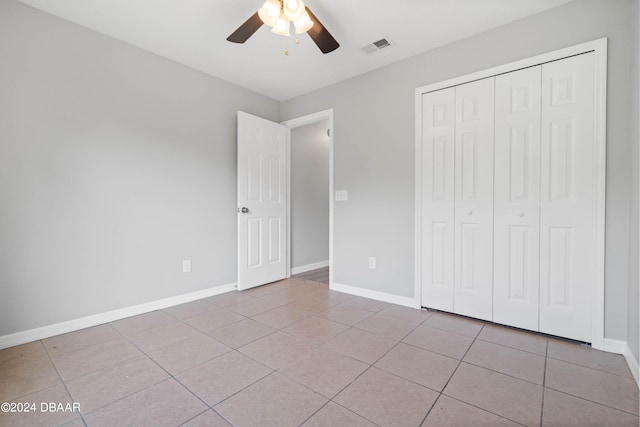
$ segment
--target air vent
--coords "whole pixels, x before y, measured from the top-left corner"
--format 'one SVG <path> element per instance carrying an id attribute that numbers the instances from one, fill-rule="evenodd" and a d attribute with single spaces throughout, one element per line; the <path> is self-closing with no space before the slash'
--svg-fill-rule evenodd
<path id="1" fill-rule="evenodd" d="M 391 47 L 394 43 L 386 36 L 382 38 L 366 45 L 361 48 L 363 52 L 367 54 L 371 54 L 382 50 Z"/>

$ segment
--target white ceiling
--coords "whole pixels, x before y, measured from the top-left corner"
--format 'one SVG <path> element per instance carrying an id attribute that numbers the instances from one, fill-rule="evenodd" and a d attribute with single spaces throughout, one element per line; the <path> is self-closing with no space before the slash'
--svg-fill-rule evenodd
<path id="1" fill-rule="evenodd" d="M 293 40 L 270 33 L 268 27 L 263 26 L 244 44 L 227 43 L 226 38 L 262 5 L 262 0 L 21 0 L 21 2 L 151 52 L 281 101 L 300 95 L 481 32 L 566 3 L 571 0 L 304 0 L 306 4 L 342 46 L 335 51 L 324 56 L 306 34 L 300 36 L 300 45 L 295 45 Z M 361 47 L 387 35 L 396 45 L 368 56 L 363 53 Z M 286 57 L 283 50 L 288 46 L 290 54 Z"/>

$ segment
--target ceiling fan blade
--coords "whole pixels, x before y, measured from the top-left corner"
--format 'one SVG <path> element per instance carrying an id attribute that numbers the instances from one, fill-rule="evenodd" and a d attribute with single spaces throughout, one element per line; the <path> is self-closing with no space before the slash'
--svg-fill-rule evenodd
<path id="1" fill-rule="evenodd" d="M 263 21 L 259 18 L 258 12 L 256 12 L 227 38 L 228 41 L 236 43 L 243 43 L 247 40 L 263 25 Z"/>
<path id="2" fill-rule="evenodd" d="M 320 22 L 317 18 L 311 11 L 308 7 L 305 8 L 314 24 L 307 32 L 312 39 L 324 54 L 331 52 L 338 48 L 340 45 L 324 26 Z"/>

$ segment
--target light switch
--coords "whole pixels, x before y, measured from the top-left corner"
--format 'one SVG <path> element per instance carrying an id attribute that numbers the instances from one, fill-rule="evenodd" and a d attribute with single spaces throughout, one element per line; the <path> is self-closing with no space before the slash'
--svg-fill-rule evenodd
<path id="1" fill-rule="evenodd" d="M 335 193 L 335 201 L 347 201 L 348 199 L 348 191 L 346 190 L 336 190 Z"/>

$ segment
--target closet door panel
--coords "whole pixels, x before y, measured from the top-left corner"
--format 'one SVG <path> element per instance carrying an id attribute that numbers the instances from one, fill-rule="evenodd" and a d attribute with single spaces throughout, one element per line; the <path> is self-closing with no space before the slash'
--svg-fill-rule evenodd
<path id="1" fill-rule="evenodd" d="M 454 312 L 472 317 L 488 320 L 492 320 L 492 266 L 493 217 L 494 95 L 494 78 L 489 78 L 455 87 L 456 122 L 455 131 L 455 175 L 454 284 Z"/>
<path id="2" fill-rule="evenodd" d="M 540 219 L 541 230 L 540 311 L 540 332 L 591 342 L 591 307 L 595 276 L 594 215 L 593 207 L 594 185 L 594 53 L 588 53 L 542 65 L 542 132 L 541 155 L 541 196 Z"/>
<path id="3" fill-rule="evenodd" d="M 540 183 L 541 67 L 537 66 L 501 75 L 496 77 L 495 124 L 494 249 L 494 322 L 531 330 L 538 331 L 539 297 L 539 231 Z"/>
<path id="4" fill-rule="evenodd" d="M 422 128 L 422 245 L 422 306 L 447 311 L 453 311 L 454 303 L 453 277 L 454 201 L 454 186 L 455 88 L 450 88 L 424 94 L 422 98 L 423 105 Z"/>

